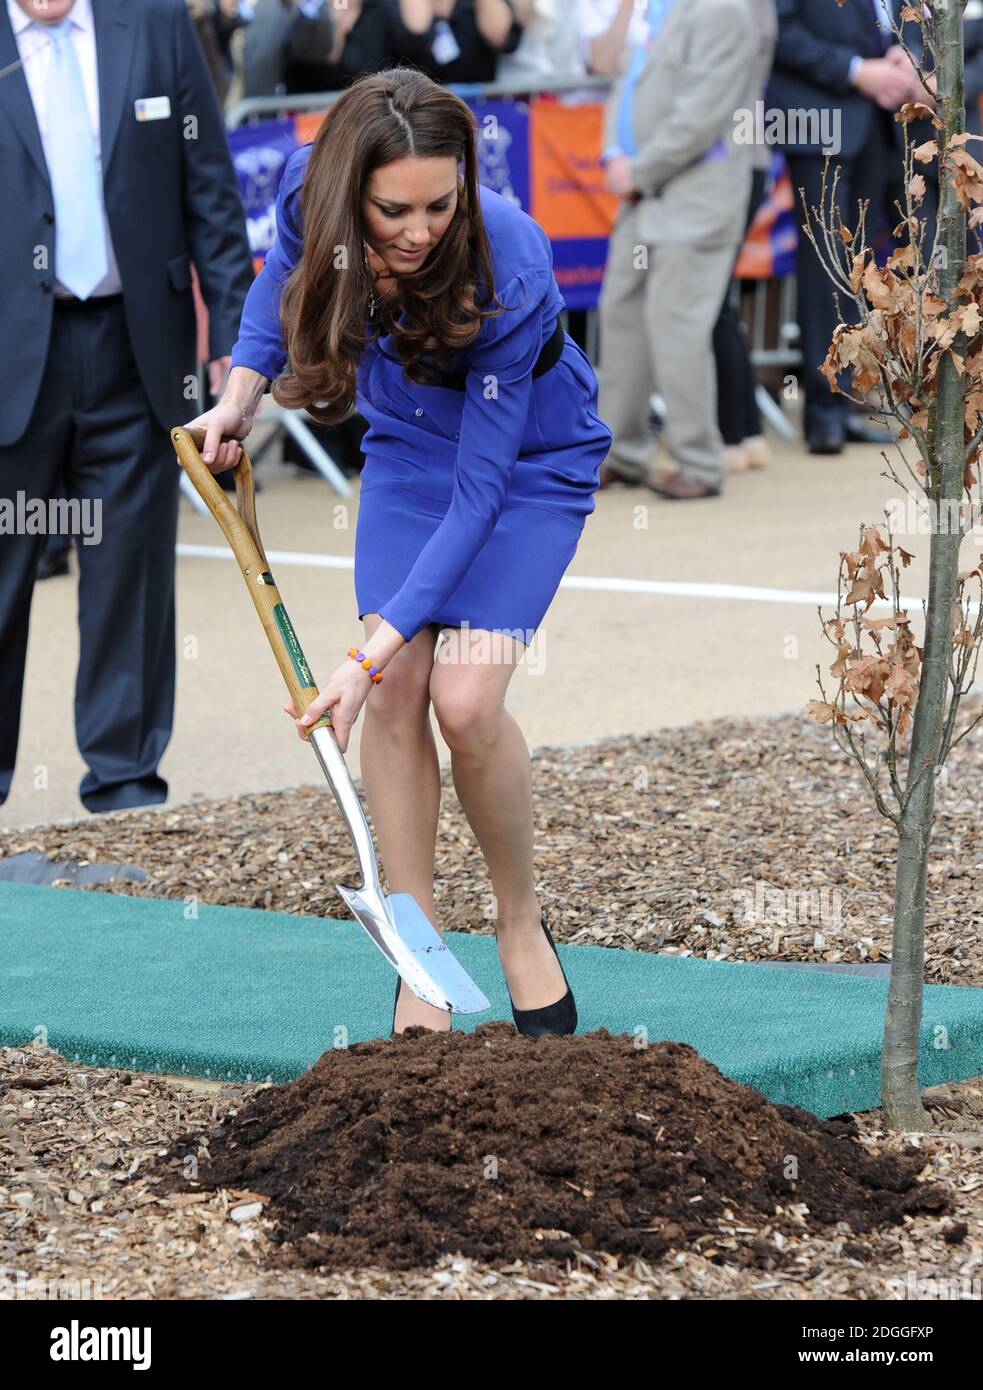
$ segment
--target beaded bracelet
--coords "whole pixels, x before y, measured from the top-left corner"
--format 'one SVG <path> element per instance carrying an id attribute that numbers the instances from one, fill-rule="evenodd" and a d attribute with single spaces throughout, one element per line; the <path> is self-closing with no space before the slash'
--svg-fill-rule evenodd
<path id="1" fill-rule="evenodd" d="M 378 667 L 371 663 L 371 659 L 365 656 L 364 652 L 358 650 L 353 646 L 348 649 L 347 654 L 350 657 L 356 659 L 363 668 L 368 671 L 374 683 L 380 683 L 383 679 L 382 675 L 378 673 Z"/>

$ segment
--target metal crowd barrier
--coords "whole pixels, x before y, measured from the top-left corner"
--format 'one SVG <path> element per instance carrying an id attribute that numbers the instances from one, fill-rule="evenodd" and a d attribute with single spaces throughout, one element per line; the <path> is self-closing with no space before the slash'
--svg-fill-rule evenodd
<path id="1" fill-rule="evenodd" d="M 490 84 L 448 84 L 448 89 L 464 99 L 483 100 L 557 94 L 564 94 L 610 89 L 611 79 L 605 76 L 585 75 L 580 77 L 553 80 L 548 86 L 541 86 L 524 81 L 498 82 Z M 225 116 L 226 129 L 233 130 L 253 119 L 275 116 L 281 116 L 304 111 L 325 109 L 342 94 L 339 90 L 333 92 L 266 96 L 240 99 L 231 105 Z"/>

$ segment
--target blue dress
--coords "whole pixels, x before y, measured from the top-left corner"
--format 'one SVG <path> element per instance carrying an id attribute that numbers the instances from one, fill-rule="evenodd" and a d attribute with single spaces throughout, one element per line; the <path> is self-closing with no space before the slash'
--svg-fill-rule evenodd
<path id="1" fill-rule="evenodd" d="M 357 375 L 356 405 L 367 421 L 355 545 L 354 581 L 359 617 L 377 611 L 409 641 L 429 623 L 502 632 L 530 644 L 575 552 L 587 516 L 593 511 L 600 467 L 611 443 L 611 432 L 597 415 L 597 382 L 589 359 L 566 334 L 561 358 L 537 379 L 531 373 L 541 348 L 552 335 L 563 301 L 553 274 L 551 244 L 536 222 L 493 190 L 480 187 L 481 205 L 492 257 L 496 292 L 506 312 L 484 322 L 476 338 L 447 368 L 468 373 L 466 390 L 420 385 L 405 378 L 390 334 L 362 352 Z M 279 292 L 302 252 L 299 193 L 312 143 L 291 154 L 283 172 L 276 205 L 277 238 L 247 296 L 231 364 L 250 367 L 273 380 L 287 361 L 278 323 Z"/>

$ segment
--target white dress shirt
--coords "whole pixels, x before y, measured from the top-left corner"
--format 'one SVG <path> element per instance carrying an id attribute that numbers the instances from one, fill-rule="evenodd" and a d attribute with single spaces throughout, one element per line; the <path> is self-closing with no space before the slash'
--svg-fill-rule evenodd
<path id="1" fill-rule="evenodd" d="M 583 75 L 587 69 L 582 55 L 577 14 L 568 10 L 567 0 L 535 0 L 531 18 L 523 33 L 519 46 L 513 53 L 498 56 L 497 81 L 527 80 L 539 82 L 548 89 L 551 78 L 566 78 Z"/>
<path id="2" fill-rule="evenodd" d="M 613 24 L 621 7 L 621 0 L 576 0 L 576 14 L 575 23 L 579 31 L 582 58 L 585 64 L 589 63 L 590 42 L 607 32 Z M 640 5 L 636 3 L 633 7 L 626 34 L 625 47 L 626 54 L 636 45 L 645 43 L 649 35 L 646 2 Z"/>
<path id="3" fill-rule="evenodd" d="M 70 25 L 69 35 L 78 59 L 94 139 L 108 268 L 106 275 L 93 290 L 89 298 L 121 292 L 122 287 L 120 274 L 114 253 L 102 189 L 103 181 L 96 41 L 90 0 L 76 0 L 69 13 Z M 47 110 L 48 70 L 52 45 L 46 24 L 31 19 L 14 0 L 5 0 L 34 109 L 43 148 L 50 167 Z M 59 297 L 71 294 L 54 274 L 54 293 Z M 6 80 L 13 79 L 13 73 L 8 73 Z"/>

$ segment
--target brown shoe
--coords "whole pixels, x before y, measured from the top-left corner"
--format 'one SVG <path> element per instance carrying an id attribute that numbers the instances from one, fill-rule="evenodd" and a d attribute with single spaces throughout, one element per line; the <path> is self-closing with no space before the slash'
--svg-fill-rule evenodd
<path id="1" fill-rule="evenodd" d="M 614 483 L 621 483 L 627 486 L 641 486 L 641 479 L 624 475 L 615 469 L 606 461 L 600 466 L 598 490 L 605 488 Z"/>
<path id="2" fill-rule="evenodd" d="M 702 483 L 683 474 L 678 468 L 675 472 L 650 482 L 649 487 L 659 495 L 671 500 L 686 500 L 720 495 L 720 486 L 715 487 Z"/>

